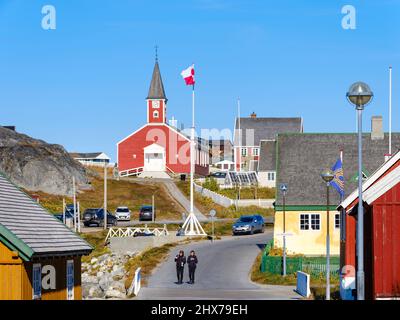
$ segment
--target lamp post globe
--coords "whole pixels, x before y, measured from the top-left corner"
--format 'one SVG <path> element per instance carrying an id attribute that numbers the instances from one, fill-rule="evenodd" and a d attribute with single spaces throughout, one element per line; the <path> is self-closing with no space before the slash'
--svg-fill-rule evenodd
<path id="1" fill-rule="evenodd" d="M 329 169 L 325 169 L 327 170 L 324 170 L 321 174 L 322 179 L 326 182 L 328 183 L 332 181 L 334 179 L 334 175 L 332 171 Z"/>
<path id="2" fill-rule="evenodd" d="M 361 109 L 372 101 L 373 95 L 373 93 L 370 88 L 366 83 L 362 82 L 357 82 L 353 84 L 352 84 L 349 89 L 346 95 L 349 102 L 356 106 L 357 109 Z"/>

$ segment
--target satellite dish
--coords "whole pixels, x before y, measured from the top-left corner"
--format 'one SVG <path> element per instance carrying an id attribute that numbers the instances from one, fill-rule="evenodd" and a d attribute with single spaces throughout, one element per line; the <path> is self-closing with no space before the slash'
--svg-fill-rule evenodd
<path id="1" fill-rule="evenodd" d="M 215 217 L 216 213 L 216 212 L 213 208 L 209 213 L 211 217 Z"/>

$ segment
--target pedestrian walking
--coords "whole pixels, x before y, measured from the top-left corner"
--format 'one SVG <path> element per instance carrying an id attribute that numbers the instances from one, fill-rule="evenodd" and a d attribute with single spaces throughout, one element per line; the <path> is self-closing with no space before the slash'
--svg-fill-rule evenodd
<path id="1" fill-rule="evenodd" d="M 175 259 L 177 274 L 178 282 L 176 283 L 181 284 L 183 283 L 183 281 L 184 266 L 186 263 L 186 258 L 183 250 L 180 250 L 178 255 L 176 255 Z"/>
<path id="2" fill-rule="evenodd" d="M 194 250 L 193 249 L 190 253 L 189 258 L 188 256 L 187 261 L 189 269 L 189 282 L 190 284 L 194 284 L 195 280 L 195 272 L 198 261 L 198 259 L 196 255 Z"/>

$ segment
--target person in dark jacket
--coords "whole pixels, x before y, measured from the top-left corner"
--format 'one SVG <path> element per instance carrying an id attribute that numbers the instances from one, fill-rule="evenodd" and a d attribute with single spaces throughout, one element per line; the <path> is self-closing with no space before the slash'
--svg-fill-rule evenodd
<path id="1" fill-rule="evenodd" d="M 190 284 L 194 284 L 195 280 L 195 272 L 198 261 L 197 257 L 194 250 L 193 249 L 190 253 L 190 255 L 187 259 L 187 261 L 189 269 L 189 277 L 190 281 L 189 282 Z"/>
<path id="2" fill-rule="evenodd" d="M 178 284 L 182 284 L 183 282 L 184 265 L 186 264 L 186 258 L 182 249 L 177 256 L 175 258 L 176 268 L 177 272 Z"/>

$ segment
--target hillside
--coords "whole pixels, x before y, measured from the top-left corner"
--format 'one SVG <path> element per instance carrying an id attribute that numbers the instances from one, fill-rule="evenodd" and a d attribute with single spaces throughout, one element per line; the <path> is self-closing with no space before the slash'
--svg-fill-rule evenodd
<path id="1" fill-rule="evenodd" d="M 72 194 L 72 177 L 74 176 L 78 185 L 82 186 L 87 184 L 86 170 L 80 164 L 73 160 L 62 146 L 55 144 L 49 144 L 44 141 L 32 138 L 26 135 L 0 126 L 0 172 L 4 173 L 11 181 L 20 187 L 32 191 L 42 191 L 50 194 L 63 195 Z"/>

